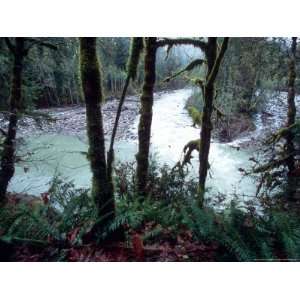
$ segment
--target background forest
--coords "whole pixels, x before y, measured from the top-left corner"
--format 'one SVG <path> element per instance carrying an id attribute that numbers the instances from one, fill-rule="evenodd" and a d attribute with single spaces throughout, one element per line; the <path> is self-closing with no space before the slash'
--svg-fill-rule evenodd
<path id="1" fill-rule="evenodd" d="M 299 121 L 299 47 L 297 38 L 207 38 L 121 37 L 117 38 L 0 38 L 0 101 L 1 117 L 0 222 L 0 247 L 2 260 L 32 261 L 243 261 L 299 259 L 300 250 L 299 191 L 300 162 L 299 143 L 300 130 Z M 46 165 L 51 164 L 51 156 L 40 156 L 47 148 L 58 153 L 56 161 L 65 165 L 37 190 L 22 191 L 24 181 L 27 185 L 36 165 L 45 169 L 33 177 L 34 181 L 46 174 Z M 75 161 L 86 163 L 84 170 L 75 165 Z M 40 147 L 41 138 L 49 144 Z M 78 139 L 84 146 L 77 149 Z"/>

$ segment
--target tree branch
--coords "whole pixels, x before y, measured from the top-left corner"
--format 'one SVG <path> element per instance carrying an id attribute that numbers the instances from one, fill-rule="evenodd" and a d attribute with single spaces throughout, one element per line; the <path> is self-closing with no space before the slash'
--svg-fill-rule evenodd
<path id="1" fill-rule="evenodd" d="M 208 77 L 208 79 L 206 85 L 208 85 L 212 84 L 215 80 L 219 70 L 220 65 L 226 51 L 228 44 L 229 38 L 227 37 L 225 37 L 222 43 L 222 45 L 212 70 Z"/>
<path id="2" fill-rule="evenodd" d="M 157 41 L 157 47 L 162 47 L 167 46 L 172 47 L 170 46 L 187 45 L 191 45 L 195 47 L 199 48 L 204 51 L 206 51 L 207 45 L 207 43 L 203 41 L 198 39 L 188 38 L 178 38 L 174 39 L 164 38 L 162 39 Z"/>
<path id="3" fill-rule="evenodd" d="M 170 76 L 165 79 L 164 82 L 168 82 L 172 79 L 176 77 L 185 72 L 192 71 L 195 67 L 200 66 L 205 62 L 203 59 L 196 59 L 193 61 L 185 67 L 185 68 Z"/>
<path id="4" fill-rule="evenodd" d="M 12 53 L 15 53 L 15 46 L 13 45 L 8 37 L 6 37 L 4 38 L 7 46 Z"/>
<path id="5" fill-rule="evenodd" d="M 7 137 L 7 132 L 1 128 L 0 127 L 0 132 L 1 132 L 3 136 Z"/>
<path id="6" fill-rule="evenodd" d="M 27 41 L 32 43 L 26 48 L 25 52 L 28 52 L 30 49 L 31 48 L 35 45 L 37 45 L 41 46 L 46 47 L 52 50 L 57 50 L 58 48 L 57 46 L 52 44 L 48 42 L 45 42 L 41 40 L 34 38 L 25 38 L 26 42 Z"/>

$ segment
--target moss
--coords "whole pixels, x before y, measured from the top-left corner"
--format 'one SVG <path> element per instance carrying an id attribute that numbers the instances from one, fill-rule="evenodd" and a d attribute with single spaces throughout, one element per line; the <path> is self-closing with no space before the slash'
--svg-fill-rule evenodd
<path id="1" fill-rule="evenodd" d="M 149 154 L 151 131 L 152 116 L 153 98 L 153 93 L 155 82 L 155 73 L 156 51 L 157 50 L 156 43 L 156 38 L 152 38 L 148 37 L 150 38 L 145 38 L 145 55 L 144 68 L 145 74 L 141 98 L 140 97 L 141 104 L 141 108 L 140 112 L 141 114 L 139 123 L 138 132 L 139 147 L 138 152 L 136 156 L 137 162 L 137 186 L 138 192 L 142 195 L 146 194 L 147 179 L 148 175 L 149 161 Z"/>
<path id="2" fill-rule="evenodd" d="M 188 109 L 189 114 L 191 117 L 193 121 L 193 126 L 199 125 L 200 127 L 201 125 L 202 118 L 202 114 L 196 107 L 192 106 L 189 106 Z"/>
<path id="3" fill-rule="evenodd" d="M 201 195 L 199 203 L 201 207 L 203 200 L 205 188 L 205 185 L 207 174 L 209 167 L 209 162 L 208 162 L 210 147 L 212 127 L 212 114 L 214 109 L 215 89 L 215 82 L 219 69 L 222 60 L 228 45 L 228 38 L 224 38 L 222 45 L 218 53 L 217 37 L 210 37 L 209 36 L 205 53 L 207 64 L 207 70 L 205 84 L 203 91 L 204 93 L 204 103 L 202 115 L 202 123 L 200 137 L 200 145 L 199 160 L 200 164 L 199 171 L 199 188 L 201 192 L 200 195 Z"/>
<path id="4" fill-rule="evenodd" d="M 295 36 L 292 40 L 291 51 L 291 55 L 289 63 L 289 67 L 288 88 L 288 94 L 287 101 L 288 105 L 287 122 L 287 127 L 292 126 L 295 122 L 296 113 L 295 96 L 295 91 L 296 69 L 296 57 L 297 43 L 297 39 Z M 295 165 L 294 152 L 295 152 L 294 137 L 293 132 L 289 130 L 285 135 L 286 139 L 286 146 L 288 154 L 290 155 L 287 162 L 287 164 L 290 174 L 295 169 Z"/>
<path id="5" fill-rule="evenodd" d="M 25 55 L 25 38 L 15 38 L 15 46 L 11 45 L 10 49 L 14 57 L 14 63 L 13 67 L 12 76 L 10 98 L 10 113 L 8 129 L 4 143 L 1 161 L 0 180 L 0 204 L 5 204 L 6 194 L 7 189 L 9 182 L 13 176 L 15 171 L 15 142 L 17 130 L 17 126 L 19 117 L 19 111 L 22 106 L 22 85 L 23 63 Z"/>
<path id="6" fill-rule="evenodd" d="M 172 79 L 182 74 L 182 73 L 191 71 L 197 67 L 201 67 L 205 61 L 202 59 L 196 59 L 189 64 L 183 69 L 174 74 L 164 80 L 167 82 L 168 82 Z"/>
<path id="7" fill-rule="evenodd" d="M 143 38 L 140 37 L 136 37 L 131 39 L 130 54 L 127 65 L 127 76 L 131 78 L 133 80 L 135 80 L 137 74 L 137 70 L 140 58 L 143 48 Z"/>
<path id="8" fill-rule="evenodd" d="M 96 38 L 80 38 L 80 64 L 82 88 L 86 105 L 87 127 L 87 132 L 89 143 L 89 157 L 92 174 L 92 195 L 97 207 L 99 217 L 108 216 L 107 220 L 113 218 L 115 209 L 114 204 L 113 191 L 108 179 L 105 152 L 105 142 L 101 106 L 103 97 L 102 92 L 100 68 L 96 48 Z"/>

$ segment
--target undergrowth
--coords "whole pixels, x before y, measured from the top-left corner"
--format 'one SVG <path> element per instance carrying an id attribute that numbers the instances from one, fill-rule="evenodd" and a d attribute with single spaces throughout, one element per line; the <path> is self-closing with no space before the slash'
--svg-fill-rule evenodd
<path id="1" fill-rule="evenodd" d="M 240 207 L 238 199 L 232 199 L 224 209 L 217 211 L 210 207 L 199 208 L 195 201 L 197 184 L 184 173 L 176 173 L 166 166 L 160 167 L 155 164 L 151 164 L 150 173 L 149 197 L 145 198 L 138 197 L 135 191 L 135 170 L 134 165 L 126 164 L 117 166 L 115 183 L 116 191 L 116 207 L 117 211 L 115 220 L 99 233 L 100 243 L 111 233 L 121 228 L 125 231 L 126 245 L 130 246 L 132 236 L 137 233 L 141 238 L 145 247 L 153 245 L 160 246 L 168 244 L 169 248 L 177 248 L 179 242 L 182 249 L 187 245 L 202 245 L 212 246 L 214 261 L 221 261 L 294 260 L 298 260 L 300 252 L 300 222 L 296 213 L 268 207 L 262 212 L 257 213 L 252 206 Z M 46 201 L 33 203 L 11 203 L 0 210 L 0 243 L 10 244 L 27 242 L 46 246 L 59 247 L 59 243 L 65 246 L 61 248 L 84 246 L 83 237 L 97 221 L 95 206 L 89 195 L 89 190 L 76 189 L 72 183 L 66 183 L 55 177 Z M 58 255 L 53 260 L 68 259 L 58 251 Z M 185 256 L 189 260 L 197 259 L 193 255 Z"/>

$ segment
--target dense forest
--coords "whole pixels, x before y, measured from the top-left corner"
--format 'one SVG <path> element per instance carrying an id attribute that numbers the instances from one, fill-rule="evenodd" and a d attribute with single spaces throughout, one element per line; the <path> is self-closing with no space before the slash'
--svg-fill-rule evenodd
<path id="1" fill-rule="evenodd" d="M 300 120 L 299 39 L 263 37 L 239 38 L 202 37 L 64 38 L 2 37 L 0 43 L 0 261 L 239 261 L 300 260 Z"/>

